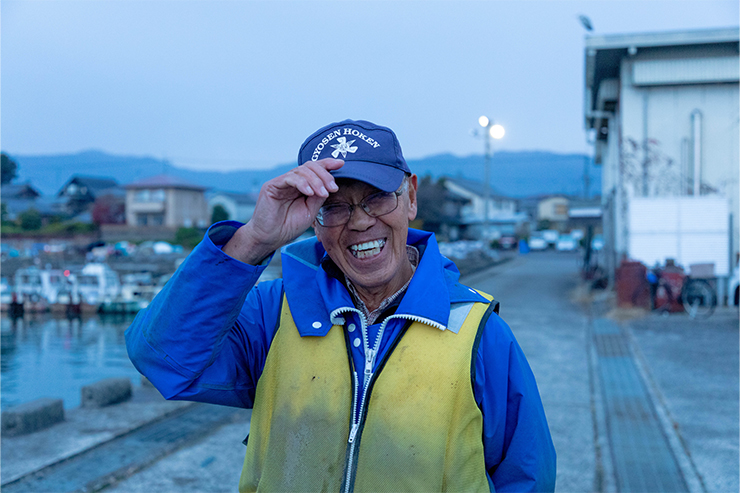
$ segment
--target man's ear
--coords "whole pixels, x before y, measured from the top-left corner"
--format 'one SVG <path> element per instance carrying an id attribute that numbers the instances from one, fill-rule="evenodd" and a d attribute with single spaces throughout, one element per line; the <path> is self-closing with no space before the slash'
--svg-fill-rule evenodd
<path id="1" fill-rule="evenodd" d="M 409 202 L 408 219 L 410 222 L 416 218 L 418 205 L 417 200 L 417 196 L 418 180 L 417 175 L 413 174 L 408 178 L 408 198 Z"/>

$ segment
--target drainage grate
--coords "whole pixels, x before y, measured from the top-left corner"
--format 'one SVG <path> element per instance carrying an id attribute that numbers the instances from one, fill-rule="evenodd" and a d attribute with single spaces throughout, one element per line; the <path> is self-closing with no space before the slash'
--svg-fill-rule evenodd
<path id="1" fill-rule="evenodd" d="M 593 337 L 598 359 L 598 372 L 600 379 L 617 489 L 621 492 L 688 492 L 687 486 L 664 434 L 645 385 L 633 360 L 628 340 L 615 323 L 606 319 L 594 320 Z"/>

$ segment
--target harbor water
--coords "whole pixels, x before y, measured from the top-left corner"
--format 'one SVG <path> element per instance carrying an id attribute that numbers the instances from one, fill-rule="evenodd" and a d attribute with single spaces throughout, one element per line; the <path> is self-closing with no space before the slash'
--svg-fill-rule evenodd
<path id="1" fill-rule="evenodd" d="M 135 387 L 140 385 L 140 376 L 128 358 L 125 346 L 124 333 L 134 316 L 107 316 L 93 315 L 70 319 L 49 314 L 28 315 L 12 321 L 4 312 L 1 322 L 1 405 L 2 409 L 44 397 L 63 398 L 65 408 L 79 407 L 81 387 L 103 379 L 113 377 L 129 377 Z"/>

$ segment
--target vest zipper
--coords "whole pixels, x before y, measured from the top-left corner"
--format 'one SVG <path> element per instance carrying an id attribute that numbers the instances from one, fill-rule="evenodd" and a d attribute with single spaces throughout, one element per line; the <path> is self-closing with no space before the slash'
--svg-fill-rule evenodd
<path id="1" fill-rule="evenodd" d="M 353 475 L 354 459 L 356 447 L 356 439 L 364 411 L 367 393 L 370 381 L 373 375 L 372 370 L 382 335 L 382 328 L 379 333 L 374 348 L 370 349 L 368 344 L 367 321 L 365 315 L 360 311 L 354 308 L 345 307 L 334 311 L 329 315 L 333 323 L 336 323 L 339 316 L 343 313 L 350 312 L 354 312 L 358 314 L 361 322 L 361 329 L 365 359 L 365 365 L 363 373 L 364 378 L 362 396 L 359 405 L 359 413 L 357 408 L 358 402 L 358 396 L 359 380 L 357 371 L 354 367 L 354 360 L 350 350 L 348 355 L 352 363 L 353 369 L 354 387 L 352 409 L 352 421 L 348 441 L 349 448 L 346 459 L 346 474 L 344 488 L 343 492 L 349 492 Z"/>
<path id="2" fill-rule="evenodd" d="M 340 313 L 352 311 L 360 315 L 365 353 L 365 363 L 363 388 L 359 411 L 357 417 L 355 411 L 357 406 L 358 388 L 358 376 L 353 362 L 354 391 L 352 411 L 352 424 L 348 439 L 348 451 L 346 461 L 346 475 L 343 493 L 350 493 L 354 471 L 354 462 L 357 444 L 357 440 L 361 425 L 366 414 L 366 402 L 372 380 L 375 375 L 372 371 L 379 349 L 383 334 L 389 320 L 394 319 L 404 319 L 419 322 L 437 327 L 441 325 L 431 320 L 411 315 L 391 315 L 382 322 L 373 348 L 369 349 L 366 321 L 364 314 L 358 310 L 351 308 L 345 308 L 331 312 L 332 324 Z M 388 357 L 405 331 L 397 337 L 392 346 L 386 354 L 383 363 Z M 355 362 L 348 347 L 350 361 Z"/>

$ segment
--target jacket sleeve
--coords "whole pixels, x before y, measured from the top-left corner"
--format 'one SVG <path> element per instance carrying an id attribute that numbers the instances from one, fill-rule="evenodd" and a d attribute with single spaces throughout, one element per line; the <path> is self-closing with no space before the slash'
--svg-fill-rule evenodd
<path id="1" fill-rule="evenodd" d="M 474 391 L 476 399 L 483 415 L 483 435 L 486 467 L 492 492 L 554 492 L 556 475 L 556 455 L 540 396 L 534 376 L 524 355 L 507 324 L 497 314 L 492 314 L 482 334 L 476 357 Z"/>
<path id="2" fill-rule="evenodd" d="M 282 279 L 254 286 L 267 265 L 255 266 L 247 265 L 223 253 L 220 247 L 228 241 L 240 224 L 235 222 L 221 222 L 211 227 L 202 242 L 198 244 L 147 308 L 140 311 L 125 333 L 128 354 L 135 367 L 168 399 L 189 400 L 240 407 L 252 407 L 256 384 L 264 366 L 264 361 L 276 327 L 282 290 Z"/>

